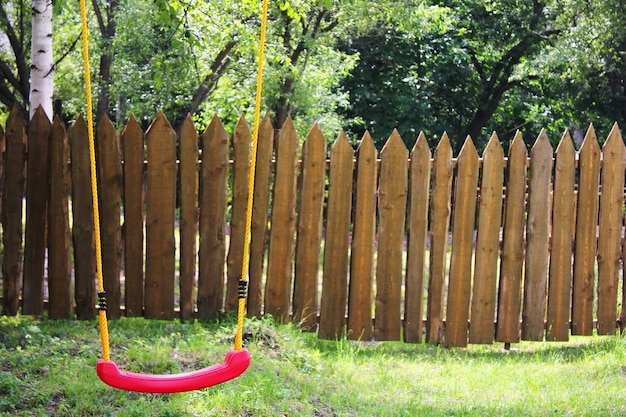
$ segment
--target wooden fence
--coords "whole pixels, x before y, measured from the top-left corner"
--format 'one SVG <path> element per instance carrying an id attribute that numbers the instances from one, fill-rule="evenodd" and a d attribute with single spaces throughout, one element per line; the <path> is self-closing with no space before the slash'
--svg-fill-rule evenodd
<path id="1" fill-rule="evenodd" d="M 354 150 L 342 132 L 330 147 L 316 124 L 302 143 L 289 119 L 277 135 L 267 117 L 261 124 L 256 173 L 249 276 L 248 315 L 270 314 L 281 321 L 293 320 L 327 338 L 423 341 L 461 347 L 469 343 L 516 342 L 520 340 L 567 340 L 569 335 L 612 334 L 625 322 L 622 262 L 626 254 L 623 243 L 625 150 L 617 123 L 601 148 L 591 126 L 578 152 L 566 131 L 555 153 L 544 131 L 540 133 L 529 153 L 520 133 L 510 142 L 507 158 L 495 132 L 481 158 L 469 137 L 455 159 L 446 133 L 432 154 L 423 134 L 409 151 L 395 131 L 379 154 L 367 133 Z M 120 135 L 106 117 L 97 127 L 103 271 L 110 317 L 143 315 L 152 319 L 210 319 L 236 308 L 244 231 L 251 132 L 241 117 L 231 138 L 217 118 L 199 135 L 189 117 L 176 134 L 161 113 L 145 133 L 132 117 Z M 15 109 L 0 136 L 4 145 L 2 209 L 3 251 L 2 314 L 41 315 L 46 307 L 50 318 L 94 318 L 96 299 L 92 211 L 86 122 L 80 117 L 68 130 L 56 119 L 52 125 L 40 110 L 28 124 Z"/>

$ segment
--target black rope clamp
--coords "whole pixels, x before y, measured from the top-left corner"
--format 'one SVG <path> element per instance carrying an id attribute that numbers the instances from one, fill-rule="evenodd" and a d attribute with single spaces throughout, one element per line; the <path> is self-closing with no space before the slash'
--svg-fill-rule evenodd
<path id="1" fill-rule="evenodd" d="M 97 309 L 100 311 L 106 311 L 107 309 L 107 303 L 106 296 L 106 292 L 99 292 L 97 293 L 98 299 L 98 304 Z"/>
<path id="2" fill-rule="evenodd" d="M 238 290 L 239 298 L 240 299 L 245 299 L 247 294 L 247 287 L 248 281 L 246 280 L 239 280 Z"/>

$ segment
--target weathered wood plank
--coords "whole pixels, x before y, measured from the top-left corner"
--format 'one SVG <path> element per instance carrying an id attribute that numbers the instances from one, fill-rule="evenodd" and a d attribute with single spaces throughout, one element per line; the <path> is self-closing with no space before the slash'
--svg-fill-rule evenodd
<path id="1" fill-rule="evenodd" d="M 276 167 L 272 203 L 272 211 L 266 284 L 265 289 L 265 313 L 271 315 L 280 322 L 285 322 L 289 319 L 291 303 L 291 293 L 293 270 L 293 255 L 294 249 L 296 220 L 295 216 L 296 196 L 296 173 L 298 161 L 298 149 L 299 139 L 291 118 L 288 118 L 282 128 L 278 137 Z"/>
<path id="2" fill-rule="evenodd" d="M 355 340 L 371 340 L 373 335 L 372 317 L 374 266 L 374 248 L 376 223 L 377 158 L 378 154 L 370 135 L 366 131 L 357 150 L 355 179 L 354 204 L 353 214 L 354 218 L 353 233 L 350 260 L 349 293 L 348 305 L 347 338 Z"/>
<path id="3" fill-rule="evenodd" d="M 48 183 L 49 173 L 49 159 L 48 152 L 51 124 L 44 110 L 39 106 L 29 124 L 27 149 L 26 216 L 24 255 L 23 300 L 22 313 L 29 315 L 41 315 L 43 311 L 45 254 L 47 231 L 47 211 L 49 195 Z"/>
<path id="4" fill-rule="evenodd" d="M 300 196 L 299 200 L 295 254 L 294 294 L 293 299 L 293 321 L 300 324 L 305 330 L 315 330 L 317 321 L 319 272 L 321 246 L 325 183 L 326 175 L 326 157 L 327 151 L 326 140 L 316 122 L 308 135 L 303 145 L 300 184 Z"/>
<path id="5" fill-rule="evenodd" d="M 2 126 L 0 124 L 0 172 L 4 172 L 3 171 L 5 165 L 4 162 L 4 157 L 6 150 L 6 141 L 5 132 Z M 1 218 L 3 205 L 2 202 L 2 198 L 3 196 L 1 191 L 0 193 L 0 216 Z"/>
<path id="6" fill-rule="evenodd" d="M 569 323 L 571 282 L 572 270 L 573 236 L 575 217 L 575 191 L 574 187 L 575 175 L 575 158 L 576 152 L 569 134 L 566 130 L 556 150 L 555 171 L 553 193 L 552 227 L 550 261 L 547 316 L 546 339 L 552 341 L 567 341 L 569 334 Z"/>
<path id="7" fill-rule="evenodd" d="M 97 128 L 98 162 L 98 173 L 99 179 L 101 239 L 102 245 L 102 261 L 104 285 L 107 298 L 107 316 L 112 319 L 120 318 L 121 312 L 121 288 L 120 284 L 121 258 L 121 227 L 120 222 L 122 189 L 123 177 L 118 133 L 106 114 L 101 120 Z"/>
<path id="8" fill-rule="evenodd" d="M 441 343 L 443 335 L 444 303 L 444 295 L 445 291 L 448 237 L 451 209 L 451 190 L 453 173 L 452 150 L 448 136 L 444 133 L 434 153 L 433 177 L 430 208 L 431 223 L 430 244 L 431 249 L 428 290 L 426 335 L 427 343 Z"/>
<path id="9" fill-rule="evenodd" d="M 499 249 L 500 245 L 500 234 L 502 222 L 502 190 L 504 179 L 504 153 L 498 137 L 494 131 L 483 153 L 482 172 L 480 190 L 474 277 L 471 305 L 469 343 L 478 343 L 489 344 L 493 343 L 495 335 L 495 320 Z"/>
<path id="10" fill-rule="evenodd" d="M 198 134 L 190 115 L 187 115 L 179 132 L 180 160 L 179 176 L 180 180 L 180 276 L 179 280 L 180 296 L 180 318 L 184 321 L 193 320 L 195 313 L 195 300 L 196 254 L 198 223 L 198 157 L 199 153 Z"/>
<path id="11" fill-rule="evenodd" d="M 123 230 L 125 289 L 125 312 L 127 317 L 138 317 L 143 315 L 144 295 L 144 179 L 145 151 L 144 146 L 145 136 L 136 118 L 132 114 L 122 133 L 123 154 L 124 162 L 123 168 L 124 176 L 124 223 Z"/>
<path id="12" fill-rule="evenodd" d="M 617 306 L 617 295 L 621 262 L 622 209 L 624 202 L 624 171 L 625 153 L 623 140 L 616 123 L 602 147 L 601 195 L 599 213 L 598 261 L 597 314 L 597 333 L 601 335 L 615 334 L 616 328 Z"/>
<path id="13" fill-rule="evenodd" d="M 153 319 L 172 319 L 174 314 L 175 245 L 174 236 L 176 201 L 176 178 L 177 174 L 176 157 L 176 134 L 163 114 L 160 111 L 146 133 L 147 157 L 148 165 L 147 170 L 146 207 L 146 258 L 145 317 Z"/>
<path id="14" fill-rule="evenodd" d="M 48 310 L 50 319 L 66 319 L 73 317 L 71 291 L 70 238 L 68 195 L 70 186 L 69 181 L 69 169 L 68 162 L 69 152 L 65 128 L 58 118 L 55 118 L 52 128 L 50 144 L 50 198 L 48 216 L 49 231 L 48 240 L 48 278 L 49 300 Z"/>
<path id="15" fill-rule="evenodd" d="M 11 316 L 18 315 L 20 291 L 19 285 L 22 277 L 23 229 L 23 221 L 22 217 L 25 177 L 24 177 L 26 157 L 26 123 L 18 107 L 14 106 L 10 113 L 5 134 L 6 138 L 6 150 L 4 157 L 5 176 L 2 203 L 3 256 L 2 268 L 3 284 L 3 293 L 2 314 Z"/>
<path id="16" fill-rule="evenodd" d="M 542 130 L 530 152 L 530 170 L 527 225 L 527 245 L 524 282 L 524 294 L 522 316 L 522 340 L 543 340 L 546 308 L 549 250 L 551 201 L 550 197 L 553 160 L 553 150 L 545 132 Z"/>
<path id="17" fill-rule="evenodd" d="M 227 289 L 225 307 L 225 312 L 236 311 L 238 307 L 238 286 L 241 279 L 245 233 L 246 216 L 249 187 L 250 151 L 251 133 L 248 125 L 242 114 L 237 124 L 233 136 L 233 159 L 232 188 L 231 186 L 232 199 L 230 229 L 230 238 L 227 259 Z"/>
<path id="18" fill-rule="evenodd" d="M 599 201 L 598 195 L 600 172 L 600 150 L 594 128 L 590 126 L 580 149 L 579 160 L 579 177 L 577 211 L 576 218 L 586 220 L 576 222 L 576 241 L 574 257 L 574 262 L 572 312 L 572 335 L 591 335 L 594 327 L 593 318 L 594 296 L 595 265 L 597 246 L 596 238 L 598 221 Z"/>
<path id="19" fill-rule="evenodd" d="M 354 152 L 342 131 L 330 150 L 330 163 L 326 229 L 323 268 L 322 291 L 320 309 L 319 338 L 332 339 L 341 337 L 344 331 L 347 301 L 348 260 L 350 223 L 352 199 L 353 164 Z"/>
<path id="20" fill-rule="evenodd" d="M 269 117 L 265 115 L 259 128 L 259 136 L 257 142 L 257 160 L 255 174 L 255 187 L 253 199 L 253 213 L 251 231 L 248 294 L 247 306 L 248 316 L 254 317 L 261 315 L 263 298 L 262 296 L 264 263 L 268 222 L 268 214 L 270 191 L 270 183 L 272 168 L 272 159 L 274 140 L 274 130 Z"/>
<path id="21" fill-rule="evenodd" d="M 381 151 L 381 163 L 378 193 L 379 197 L 378 204 L 379 221 L 378 226 L 378 242 L 376 276 L 375 314 L 376 320 L 374 330 L 375 340 L 400 340 L 402 327 L 401 318 L 401 306 L 403 271 L 403 255 L 405 220 L 407 204 L 408 186 L 408 159 L 409 153 L 398 132 L 395 129 Z"/>
<path id="22" fill-rule="evenodd" d="M 215 116 L 202 136 L 202 155 L 200 185 L 200 213 L 199 228 L 200 232 L 198 294 L 197 304 L 198 310 L 198 318 L 202 320 L 214 319 L 222 311 L 224 298 L 226 247 L 226 217 L 228 201 L 229 143 L 229 137 L 220 120 Z"/>
<path id="23" fill-rule="evenodd" d="M 626 268 L 622 268 L 622 284 L 621 307 L 621 312 L 618 321 L 620 332 L 622 335 L 626 327 Z M 622 262 L 626 262 L 626 235 L 622 239 Z M 624 215 L 622 220 L 624 228 L 626 226 L 626 215 Z"/>
<path id="24" fill-rule="evenodd" d="M 410 155 L 409 178 L 409 200 L 407 232 L 407 256 L 406 267 L 404 329 L 404 342 L 421 343 L 423 328 L 424 287 L 426 272 L 426 249 L 428 229 L 428 212 L 431 171 L 431 152 L 425 136 L 421 131 Z"/>
<path id="25" fill-rule="evenodd" d="M 476 209 L 479 168 L 479 159 L 478 154 L 471 138 L 468 136 L 458 156 L 454 204 L 454 220 L 452 236 L 451 253 L 444 342 L 446 346 L 458 346 L 462 347 L 467 345 L 469 310 L 471 291 L 474 227 Z"/>
<path id="26" fill-rule="evenodd" d="M 519 341 L 519 330 L 521 303 L 521 290 L 525 243 L 524 236 L 525 202 L 527 170 L 527 150 L 519 130 L 510 145 L 508 155 L 506 195 L 503 234 L 503 246 L 501 254 L 500 281 L 499 285 L 496 336 L 497 341 L 507 343 L 514 343 Z"/>
<path id="27" fill-rule="evenodd" d="M 71 161 L 72 197 L 72 216 L 73 220 L 72 235 L 74 258 L 75 292 L 76 315 L 78 319 L 88 320 L 95 318 L 96 288 L 95 276 L 96 278 L 93 207 L 89 153 L 89 148 L 87 124 L 83 116 L 79 115 L 76 121 L 70 128 L 68 132 L 69 136 Z"/>

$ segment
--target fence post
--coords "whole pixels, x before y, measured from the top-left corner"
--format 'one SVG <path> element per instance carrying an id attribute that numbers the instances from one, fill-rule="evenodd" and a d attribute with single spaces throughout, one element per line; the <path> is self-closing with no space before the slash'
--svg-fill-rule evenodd
<path id="1" fill-rule="evenodd" d="M 421 131 L 410 155 L 409 203 L 407 227 L 407 250 L 405 300 L 405 319 L 404 342 L 421 343 L 423 327 L 423 308 L 424 286 L 426 270 L 426 249 L 428 229 L 428 210 L 431 172 L 431 152 L 423 132 Z"/>
<path id="2" fill-rule="evenodd" d="M 483 152 L 483 158 L 480 194 L 478 201 L 479 207 L 477 231 L 473 290 L 471 303 L 469 343 L 482 343 L 489 344 L 493 343 L 495 332 L 494 324 L 495 320 L 497 282 L 498 276 L 498 264 L 502 219 L 502 189 L 504 178 L 504 153 L 497 135 L 494 131 L 486 148 Z"/>
<path id="3" fill-rule="evenodd" d="M 624 143 L 616 123 L 603 146 L 602 153 L 601 193 L 599 214 L 598 263 L 598 276 L 597 333 L 602 335 L 615 334 L 616 329 L 615 322 L 617 315 L 617 295 L 621 257 L 622 222 L 624 198 Z"/>
<path id="4" fill-rule="evenodd" d="M 378 209 L 379 217 L 377 262 L 376 273 L 376 292 L 375 315 L 376 319 L 374 330 L 376 340 L 400 340 L 401 332 L 401 305 L 403 265 L 402 255 L 403 251 L 408 188 L 408 151 L 396 129 L 395 129 L 381 151 L 381 162 L 378 195 Z"/>
<path id="5" fill-rule="evenodd" d="M 5 168 L 5 180 L 2 201 L 2 222 L 4 257 L 2 265 L 3 285 L 3 315 L 17 315 L 19 307 L 19 289 L 22 276 L 22 237 L 23 223 L 22 219 L 24 188 L 25 179 L 24 174 L 26 135 L 26 124 L 22 114 L 16 104 L 12 110 L 7 121 L 5 137 L 6 141 L 6 148 L 4 164 Z"/>
<path id="6" fill-rule="evenodd" d="M 69 227 L 68 198 L 69 189 L 68 162 L 68 148 L 66 131 L 59 118 L 55 117 L 52 129 L 50 144 L 50 198 L 48 216 L 49 233 L 48 238 L 48 277 L 49 299 L 49 317 L 53 319 L 61 318 L 66 319 L 72 317 L 72 302 L 70 294 L 71 283 L 70 276 L 70 250 Z"/>
<path id="7" fill-rule="evenodd" d="M 300 324 L 305 330 L 312 330 L 316 329 L 318 306 L 318 293 L 320 256 L 326 172 L 326 141 L 317 123 L 315 123 L 308 135 L 303 145 L 300 184 L 300 194 L 298 211 L 297 234 L 295 252 L 295 264 L 293 310 L 293 321 Z"/>
<path id="8" fill-rule="evenodd" d="M 266 114 L 260 125 L 257 147 L 257 162 L 255 176 L 255 187 L 253 199 L 253 213 L 251 229 L 249 277 L 247 308 L 250 317 L 260 316 L 262 309 L 262 291 L 264 262 L 268 221 L 268 214 L 270 191 L 270 182 L 272 167 L 272 158 L 274 142 L 274 129 L 268 116 Z"/>
<path id="9" fill-rule="evenodd" d="M 510 145 L 508 155 L 506 194 L 500 273 L 497 314 L 496 341 L 510 343 L 519 342 L 519 329 L 521 302 L 522 271 L 524 258 L 524 229 L 527 171 L 527 150 L 519 130 Z"/>
<path id="10" fill-rule="evenodd" d="M 595 265 L 597 245 L 598 203 L 598 197 L 600 166 L 600 149 L 593 126 L 590 126 L 579 152 L 579 181 L 576 220 L 576 241 L 574 259 L 574 263 L 572 311 L 572 335 L 592 335 L 594 326 L 593 322 Z"/>
<path id="11" fill-rule="evenodd" d="M 125 296 L 125 302 L 126 316 L 131 317 L 142 316 L 144 303 L 144 187 L 145 141 L 144 133 L 132 113 L 122 133 L 124 185 L 124 224 L 122 230 L 124 246 Z"/>
<path id="12" fill-rule="evenodd" d="M 573 236 L 575 217 L 575 149 L 569 134 L 566 130 L 556 150 L 555 171 L 553 193 L 552 227 L 551 240 L 550 263 L 546 336 L 547 340 L 558 341 L 567 341 L 569 334 L 569 323 L 572 264 Z"/>
<path id="13" fill-rule="evenodd" d="M 531 150 L 528 207 L 527 232 L 527 245 L 524 282 L 524 294 L 522 316 L 522 340 L 543 340 L 547 290 L 551 202 L 550 196 L 553 161 L 553 150 L 544 130 L 542 130 Z"/>
<path id="14" fill-rule="evenodd" d="M 233 147 L 233 165 L 231 193 L 232 197 L 229 246 L 227 258 L 227 289 L 225 307 L 226 312 L 238 310 L 238 284 L 241 278 L 245 232 L 246 214 L 249 189 L 249 178 L 251 133 L 245 118 L 241 115 L 235 128 L 232 141 Z"/>
<path id="15" fill-rule="evenodd" d="M 51 124 L 44 110 L 39 106 L 29 124 L 27 152 L 26 217 L 24 256 L 23 301 L 22 313 L 29 315 L 41 315 L 43 311 L 45 251 L 46 245 L 48 194 L 49 168 L 48 145 L 51 128 Z"/>
<path id="16" fill-rule="evenodd" d="M 71 160 L 72 195 L 72 214 L 73 218 L 72 233 L 74 256 L 76 314 L 79 319 L 89 320 L 95 317 L 96 290 L 95 281 L 96 268 L 95 258 L 93 214 L 88 136 L 86 120 L 80 115 L 69 130 L 69 136 Z"/>
<path id="17" fill-rule="evenodd" d="M 98 159 L 98 168 L 101 220 L 102 260 L 104 285 L 107 297 L 107 316 L 112 319 L 120 318 L 121 313 L 120 307 L 121 303 L 120 273 L 121 269 L 121 227 L 120 223 L 122 188 L 122 168 L 118 133 L 106 114 L 100 121 L 97 131 Z"/>
<path id="18" fill-rule="evenodd" d="M 272 201 L 272 211 L 266 285 L 265 290 L 265 313 L 282 322 L 286 322 L 289 318 L 291 303 L 291 287 L 292 283 L 295 224 L 296 188 L 297 183 L 296 178 L 299 139 L 290 117 L 284 124 L 278 137 L 276 168 Z"/>
<path id="19" fill-rule="evenodd" d="M 179 133 L 180 159 L 180 241 L 180 276 L 179 280 L 180 296 L 180 319 L 188 321 L 193 319 L 195 311 L 195 296 L 196 254 L 198 223 L 198 133 L 194 126 L 190 115 L 186 116 Z"/>
<path id="20" fill-rule="evenodd" d="M 370 341 L 373 333 L 372 318 L 373 285 L 374 275 L 374 254 L 376 223 L 377 159 L 378 155 L 370 134 L 366 131 L 357 150 L 357 154 L 353 203 L 354 222 L 350 260 L 349 294 L 348 307 L 347 337 L 351 339 Z"/>
<path id="21" fill-rule="evenodd" d="M 176 200 L 176 178 L 177 174 L 176 159 L 176 134 L 161 111 L 157 116 L 146 133 L 147 154 L 148 168 L 147 172 L 146 221 L 146 273 L 145 296 L 145 317 L 155 319 L 172 319 L 174 312 L 175 245 L 174 236 Z"/>
<path id="22" fill-rule="evenodd" d="M 202 320 L 214 319 L 221 311 L 223 307 L 224 294 L 226 249 L 225 243 L 226 235 L 226 216 L 228 200 L 229 138 L 220 120 L 215 116 L 202 136 L 202 156 L 200 186 L 200 212 L 199 229 L 200 233 L 199 260 L 198 295 L 197 303 L 198 309 L 198 318 Z"/>
<path id="23" fill-rule="evenodd" d="M 477 191 L 479 168 L 479 161 L 478 154 L 471 138 L 468 136 L 458 156 L 454 200 L 454 216 L 450 260 L 450 267 L 447 300 L 445 334 L 444 341 L 446 346 L 459 346 L 463 347 L 467 345 L 469 312 L 469 307 L 471 294 L 473 249 L 474 227 L 477 199 Z"/>
<path id="24" fill-rule="evenodd" d="M 431 251 L 430 258 L 427 310 L 426 341 L 430 343 L 442 343 L 443 325 L 445 281 L 447 259 L 448 235 L 451 211 L 451 190 L 453 173 L 452 150 L 448 136 L 444 133 L 434 153 L 433 180 L 430 211 L 431 217 L 430 246 Z"/>
<path id="25" fill-rule="evenodd" d="M 320 312 L 319 338 L 333 339 L 341 337 L 345 328 L 345 323 L 348 271 L 350 220 L 352 197 L 353 165 L 354 152 L 345 135 L 342 131 L 330 150 L 329 188 L 323 270 L 322 293 Z"/>

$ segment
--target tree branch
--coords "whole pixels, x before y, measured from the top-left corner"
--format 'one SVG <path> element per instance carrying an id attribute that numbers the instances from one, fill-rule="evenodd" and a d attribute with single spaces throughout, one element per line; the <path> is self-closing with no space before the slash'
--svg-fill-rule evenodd
<path id="1" fill-rule="evenodd" d="M 103 15 L 98 3 L 98 0 L 92 0 L 92 3 L 94 10 L 98 23 L 100 33 L 105 33 L 106 31 L 106 25 L 104 21 Z"/>
<path id="2" fill-rule="evenodd" d="M 188 113 L 192 114 L 198 111 L 201 105 L 217 87 L 217 83 L 226 70 L 230 63 L 229 55 L 231 51 L 237 43 L 237 40 L 233 39 L 227 42 L 215 58 L 210 68 L 210 72 L 205 77 L 196 91 L 193 96 L 190 104 Z"/>
<path id="3" fill-rule="evenodd" d="M 14 86 L 19 93 L 24 97 L 28 97 L 29 87 L 29 69 L 26 61 L 24 52 L 26 49 L 18 37 L 9 19 L 3 5 L 0 9 L 0 19 L 6 22 L 6 35 L 9 41 L 15 57 L 17 72 L 17 77 L 12 71 L 5 68 L 3 72 Z"/>

